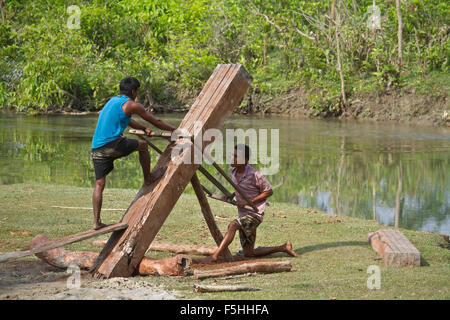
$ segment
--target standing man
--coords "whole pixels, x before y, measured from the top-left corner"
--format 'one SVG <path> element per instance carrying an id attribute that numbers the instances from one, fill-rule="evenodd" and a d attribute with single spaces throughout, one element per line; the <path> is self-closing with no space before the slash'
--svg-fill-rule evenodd
<path id="1" fill-rule="evenodd" d="M 128 125 L 135 129 L 144 130 L 147 135 L 151 134 L 151 129 L 140 124 L 130 117 L 135 114 L 162 130 L 172 131 L 176 128 L 168 124 L 150 113 L 140 104 L 135 102 L 140 84 L 136 78 L 130 77 L 126 77 L 120 81 L 120 94 L 111 98 L 102 109 L 99 116 L 92 142 L 92 150 L 91 154 L 94 166 L 96 181 L 92 199 L 94 215 L 94 230 L 98 230 L 106 225 L 101 223 L 100 214 L 102 203 L 102 195 L 106 181 L 106 177 L 114 168 L 114 160 L 126 156 L 135 151 L 139 151 L 139 160 L 142 168 L 144 179 L 143 187 L 147 186 L 162 177 L 166 168 L 160 168 L 151 174 L 150 169 L 150 156 L 146 141 L 141 139 L 131 139 L 121 136 Z"/>
<path id="2" fill-rule="evenodd" d="M 234 151 L 232 167 L 232 178 L 234 183 L 239 186 L 246 195 L 257 208 L 259 212 L 255 213 L 251 208 L 248 208 L 247 203 L 239 193 L 234 192 L 232 197 L 236 196 L 236 200 L 238 208 L 238 219 L 236 219 L 229 224 L 227 232 L 218 248 L 214 254 L 197 262 L 206 263 L 216 262 L 218 257 L 228 246 L 233 241 L 236 231 L 239 230 L 240 241 L 243 249 L 244 255 L 248 257 L 263 256 L 278 252 L 284 252 L 292 256 L 299 256 L 292 249 L 292 245 L 288 240 L 284 245 L 268 247 L 262 247 L 254 248 L 256 239 L 256 229 L 263 220 L 266 201 L 273 193 L 271 185 L 263 174 L 248 164 L 250 156 L 250 148 L 246 145 L 236 145 Z M 232 200 L 229 198 L 223 200 Z"/>

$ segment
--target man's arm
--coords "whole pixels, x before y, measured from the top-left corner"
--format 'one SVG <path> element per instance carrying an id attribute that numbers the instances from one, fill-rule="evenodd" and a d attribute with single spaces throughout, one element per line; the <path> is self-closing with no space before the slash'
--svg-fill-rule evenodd
<path id="1" fill-rule="evenodd" d="M 256 204 L 260 202 L 264 201 L 268 198 L 273 195 L 273 190 L 271 189 L 268 190 L 263 192 L 257 196 L 252 199 L 251 200 L 253 204 Z M 242 200 L 237 202 L 238 207 L 243 207 L 248 204 L 245 200 Z"/>
<path id="2" fill-rule="evenodd" d="M 140 116 L 143 119 L 149 122 L 161 130 L 174 131 L 176 128 L 165 122 L 157 117 L 153 115 L 149 112 L 140 104 L 133 101 L 133 102 L 127 105 L 126 108 L 125 113 L 129 115 L 136 114 Z M 133 122 L 134 123 L 129 125 L 132 127 L 136 129 L 146 130 L 141 128 L 144 126 L 142 126 L 135 121 L 134 120 Z M 135 125 L 139 126 L 139 128 L 132 126 Z M 130 120 L 130 124 L 132 121 L 133 120 Z"/>

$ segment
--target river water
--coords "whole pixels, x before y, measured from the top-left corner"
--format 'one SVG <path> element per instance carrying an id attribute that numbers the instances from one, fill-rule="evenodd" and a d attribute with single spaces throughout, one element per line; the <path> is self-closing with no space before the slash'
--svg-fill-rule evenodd
<path id="1" fill-rule="evenodd" d="M 335 214 L 376 220 L 382 224 L 415 230 L 435 232 L 450 235 L 450 129 L 397 124 L 346 122 L 329 120 L 289 119 L 274 117 L 253 117 L 234 116 L 225 124 L 225 129 L 243 129 L 245 134 L 255 130 L 258 134 L 266 129 L 268 133 L 267 158 L 260 157 L 258 152 L 253 153 L 260 162 L 271 160 L 269 164 L 254 164 L 256 168 L 263 169 L 276 162 L 279 166 L 267 176 L 275 190 L 271 202 L 289 202 Z M 0 113 L 0 184 L 33 182 L 82 186 L 94 186 L 94 174 L 90 156 L 90 144 L 98 115 L 73 116 L 69 115 L 30 116 Z M 107 188 L 139 188 L 142 182 L 142 175 L 137 154 L 115 161 L 116 168 L 108 177 Z M 164 119 L 175 126 L 181 121 L 184 115 L 161 115 Z M 167 144 L 164 140 L 155 140 L 155 144 L 162 148 Z M 202 182 L 218 193 L 211 184 L 200 175 Z M 226 185 L 226 181 L 213 171 L 209 171 Z M 157 155 L 152 151 L 152 163 L 156 163 Z M 228 164 L 222 164 L 223 169 L 230 170 Z M 278 133 L 278 143 L 272 135 Z M 190 186 L 185 192 L 193 192 Z M 273 155 L 278 151 L 278 159 Z"/>

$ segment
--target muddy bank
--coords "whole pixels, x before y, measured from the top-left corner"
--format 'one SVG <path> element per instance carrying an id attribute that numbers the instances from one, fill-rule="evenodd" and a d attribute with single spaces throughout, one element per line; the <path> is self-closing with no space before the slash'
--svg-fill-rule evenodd
<path id="1" fill-rule="evenodd" d="M 348 104 L 340 110 L 330 111 L 320 111 L 311 107 L 311 102 L 305 89 L 298 88 L 289 90 L 278 96 L 273 97 L 251 93 L 246 96 L 244 105 L 237 111 L 242 114 L 259 114 L 306 118 L 330 118 L 354 120 L 389 121 L 416 124 L 446 126 L 450 126 L 450 107 L 446 92 L 437 92 L 427 95 L 420 94 L 413 88 L 391 89 L 382 94 L 374 92 L 355 94 L 348 98 Z"/>
<path id="2" fill-rule="evenodd" d="M 328 110 L 322 111 L 312 107 L 310 96 L 304 88 L 293 88 L 274 96 L 263 94 L 253 90 L 246 94 L 241 104 L 235 112 L 236 114 L 251 115 L 268 115 L 295 118 L 315 118 L 321 119 L 330 118 L 348 120 L 383 121 L 424 125 L 445 126 L 450 127 L 450 107 L 447 93 L 442 90 L 425 95 L 417 92 L 415 88 L 393 88 L 382 93 L 376 92 L 357 93 L 347 97 L 347 105 L 332 111 Z M 178 92 L 172 90 L 171 94 L 177 102 L 172 105 L 160 104 L 150 97 L 146 97 L 144 101 L 140 101 L 149 110 L 156 114 L 173 113 L 186 113 L 194 102 L 201 90 L 182 90 Z M 55 107 L 44 111 L 34 113 L 34 115 L 45 114 L 86 115 L 99 113 L 99 111 L 81 111 L 68 108 Z M 8 108 L 2 111 L 15 112 Z M 321 91 L 316 90 L 319 96 Z"/>

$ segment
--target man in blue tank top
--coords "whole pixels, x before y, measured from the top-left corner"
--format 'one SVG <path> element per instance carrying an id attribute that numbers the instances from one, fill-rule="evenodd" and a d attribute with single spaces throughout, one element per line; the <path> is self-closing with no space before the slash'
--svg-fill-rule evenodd
<path id="1" fill-rule="evenodd" d="M 172 131 L 176 128 L 159 119 L 149 112 L 140 104 L 135 102 L 140 84 L 138 80 L 132 77 L 125 77 L 120 83 L 120 94 L 111 98 L 101 110 L 93 138 L 91 155 L 93 161 L 96 180 L 93 196 L 94 226 L 95 231 L 105 226 L 105 224 L 101 223 L 100 214 L 102 203 L 102 195 L 106 181 L 106 177 L 114 168 L 114 160 L 126 156 L 135 151 L 139 151 L 139 159 L 142 169 L 144 177 L 144 187 L 159 179 L 164 173 L 165 167 L 150 173 L 150 157 L 147 142 L 141 139 L 137 140 L 123 137 L 122 135 L 127 126 L 129 126 L 135 129 L 144 130 L 147 134 L 151 134 L 151 129 L 130 118 L 135 114 L 162 130 Z"/>

